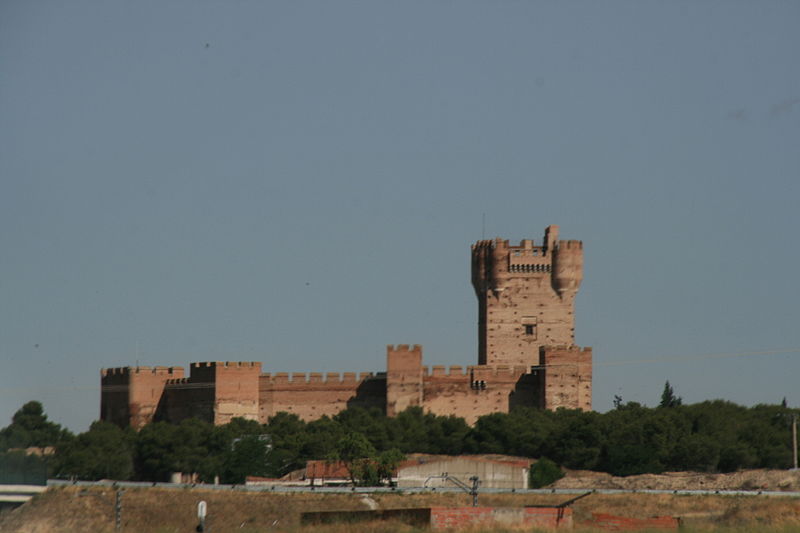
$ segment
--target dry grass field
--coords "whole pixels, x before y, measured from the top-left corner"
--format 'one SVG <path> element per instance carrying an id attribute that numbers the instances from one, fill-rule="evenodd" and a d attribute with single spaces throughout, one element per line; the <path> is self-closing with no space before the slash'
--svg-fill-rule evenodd
<path id="1" fill-rule="evenodd" d="M 123 496 L 122 531 L 141 533 L 190 533 L 197 526 L 196 505 L 201 500 L 207 501 L 209 532 L 292 532 L 343 533 L 351 531 L 385 533 L 390 531 L 405 532 L 420 531 L 404 524 L 383 522 L 307 527 L 301 527 L 299 520 L 301 511 L 364 510 L 375 506 L 379 509 L 470 505 L 469 496 L 462 494 L 377 494 L 369 496 L 357 494 L 285 494 L 219 491 L 192 489 L 139 488 L 126 490 Z M 685 525 L 683 531 L 766 532 L 800 532 L 800 498 L 759 496 L 606 495 L 593 494 L 573 504 L 575 531 L 592 531 L 581 526 L 595 511 L 636 518 L 666 515 L 681 517 Z M 115 531 L 114 513 L 115 491 L 109 488 L 62 487 L 50 489 L 22 507 L 0 516 L 0 532 L 39 533 L 73 532 L 110 533 Z M 514 506 L 555 504 L 570 498 L 563 495 L 485 495 L 479 496 L 481 506 Z"/>

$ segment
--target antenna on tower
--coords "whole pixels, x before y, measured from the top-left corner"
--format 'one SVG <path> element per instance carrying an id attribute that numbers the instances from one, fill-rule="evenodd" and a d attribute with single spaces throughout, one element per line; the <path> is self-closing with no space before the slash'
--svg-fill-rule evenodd
<path id="1" fill-rule="evenodd" d="M 482 240 L 485 240 L 485 233 L 486 219 L 486 215 L 484 211 L 482 214 Z"/>

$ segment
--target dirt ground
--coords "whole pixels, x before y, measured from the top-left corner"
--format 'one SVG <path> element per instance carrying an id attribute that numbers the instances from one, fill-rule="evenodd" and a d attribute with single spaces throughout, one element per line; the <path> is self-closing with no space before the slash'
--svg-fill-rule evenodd
<path id="1" fill-rule="evenodd" d="M 401 524 L 361 524 L 357 527 L 329 526 L 301 527 L 299 518 L 302 511 L 389 509 L 440 506 L 468 506 L 470 499 L 468 495 L 455 493 L 427 494 L 343 494 L 216 491 L 200 487 L 180 489 L 145 488 L 127 489 L 122 496 L 121 531 L 143 533 L 179 533 L 195 531 L 197 502 L 207 501 L 210 531 L 214 533 L 296 532 L 333 533 L 372 531 L 383 533 L 398 531 L 413 533 L 420 531 Z M 587 531 L 580 526 L 598 512 L 633 518 L 645 518 L 662 515 L 680 517 L 691 531 L 764 531 L 777 532 L 800 531 L 800 497 L 646 494 L 593 494 L 574 503 L 572 507 L 576 531 Z M 115 533 L 114 506 L 116 491 L 110 488 L 59 487 L 50 489 L 14 511 L 0 514 L 0 533 L 55 533 L 66 532 Z M 572 497 L 564 494 L 481 494 L 480 506 L 556 505 Z"/>
<path id="2" fill-rule="evenodd" d="M 549 487 L 567 489 L 616 489 L 639 490 L 651 489 L 656 490 L 737 490 L 760 491 L 800 491 L 800 471 L 774 470 L 749 470 L 725 474 L 708 474 L 692 472 L 671 472 L 658 475 L 648 474 L 624 477 L 614 477 L 609 474 L 587 471 L 568 471 L 566 476 Z"/>

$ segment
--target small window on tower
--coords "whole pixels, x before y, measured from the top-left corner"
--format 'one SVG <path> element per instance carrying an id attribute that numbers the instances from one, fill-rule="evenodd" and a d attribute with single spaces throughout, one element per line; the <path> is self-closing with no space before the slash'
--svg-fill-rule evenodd
<path id="1" fill-rule="evenodd" d="M 533 316 L 525 316 L 521 318 L 521 323 L 524 334 L 530 340 L 535 340 L 537 333 L 537 317 Z"/>

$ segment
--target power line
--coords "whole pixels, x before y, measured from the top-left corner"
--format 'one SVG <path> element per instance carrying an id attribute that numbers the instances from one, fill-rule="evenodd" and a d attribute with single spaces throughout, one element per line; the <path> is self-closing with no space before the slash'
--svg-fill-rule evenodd
<path id="1" fill-rule="evenodd" d="M 784 349 L 763 350 L 742 352 L 730 352 L 688 355 L 661 356 L 646 358 L 620 360 L 616 361 L 594 362 L 594 366 L 617 366 L 631 364 L 654 363 L 669 363 L 677 361 L 692 361 L 702 359 L 745 357 L 796 353 L 800 353 L 800 348 L 788 348 Z"/>

